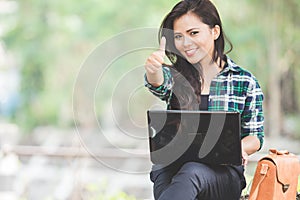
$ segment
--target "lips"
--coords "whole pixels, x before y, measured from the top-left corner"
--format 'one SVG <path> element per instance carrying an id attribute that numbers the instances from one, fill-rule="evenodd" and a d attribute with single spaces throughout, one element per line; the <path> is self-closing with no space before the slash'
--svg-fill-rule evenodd
<path id="1" fill-rule="evenodd" d="M 198 48 L 196 48 L 187 50 L 184 51 L 187 56 L 190 57 L 194 55 L 196 53 L 197 49 Z"/>

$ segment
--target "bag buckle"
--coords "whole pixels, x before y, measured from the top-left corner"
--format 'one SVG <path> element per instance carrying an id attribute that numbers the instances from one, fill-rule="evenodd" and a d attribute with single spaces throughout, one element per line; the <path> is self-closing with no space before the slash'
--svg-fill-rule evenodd
<path id="1" fill-rule="evenodd" d="M 261 171 L 260 169 L 260 174 L 264 175 L 267 174 L 268 168 L 269 168 L 268 164 L 262 164 Z"/>
<path id="2" fill-rule="evenodd" d="M 285 193 L 288 189 L 290 185 L 288 184 L 284 185 L 282 187 L 283 192 Z"/>

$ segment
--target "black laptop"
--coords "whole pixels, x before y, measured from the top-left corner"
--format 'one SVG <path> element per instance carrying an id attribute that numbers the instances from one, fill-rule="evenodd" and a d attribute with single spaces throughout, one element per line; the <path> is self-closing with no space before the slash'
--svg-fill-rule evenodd
<path id="1" fill-rule="evenodd" d="M 221 112 L 199 111 L 167 110 L 148 110 L 147 113 L 150 150 L 150 156 L 152 163 L 157 164 L 169 165 L 174 162 L 182 162 L 182 163 L 191 161 L 205 163 L 215 165 L 242 165 L 241 148 L 241 139 L 240 114 L 237 112 Z"/>

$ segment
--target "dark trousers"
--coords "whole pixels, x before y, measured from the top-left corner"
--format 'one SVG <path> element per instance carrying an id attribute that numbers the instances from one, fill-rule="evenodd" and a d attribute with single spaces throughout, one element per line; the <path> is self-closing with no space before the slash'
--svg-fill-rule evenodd
<path id="1" fill-rule="evenodd" d="M 167 167 L 156 170 L 153 169 L 149 176 L 154 184 L 153 188 L 154 192 L 154 196 L 156 200 L 231 200 L 239 200 L 242 190 L 246 185 L 243 173 L 244 170 L 242 166 L 232 167 L 234 166 L 211 166 L 200 163 L 192 162 L 188 162 L 181 166 L 173 164 Z"/>

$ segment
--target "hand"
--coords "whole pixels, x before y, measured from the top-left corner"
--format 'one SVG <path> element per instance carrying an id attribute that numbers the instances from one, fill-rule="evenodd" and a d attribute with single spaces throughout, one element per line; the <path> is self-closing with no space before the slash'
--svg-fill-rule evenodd
<path id="1" fill-rule="evenodd" d="M 260 142 L 257 136 L 247 136 L 242 139 L 241 148 L 242 146 L 242 153 L 243 165 L 247 165 L 248 163 L 248 156 L 254 153 L 258 150 L 260 146 Z"/>
<path id="2" fill-rule="evenodd" d="M 242 149 L 242 165 L 246 166 L 248 163 L 249 158 L 247 153 L 245 153 L 247 152 Z"/>
<path id="3" fill-rule="evenodd" d="M 161 72 L 162 70 L 162 64 L 164 63 L 164 59 L 166 55 L 165 54 L 166 38 L 164 37 L 162 37 L 160 43 L 160 45 L 159 50 L 156 51 L 151 54 L 146 61 L 145 66 L 145 67 L 147 74 L 147 78 L 148 76 L 149 75 L 154 75 Z"/>

